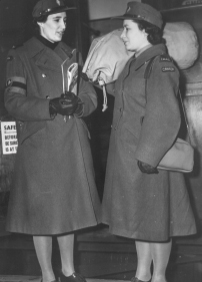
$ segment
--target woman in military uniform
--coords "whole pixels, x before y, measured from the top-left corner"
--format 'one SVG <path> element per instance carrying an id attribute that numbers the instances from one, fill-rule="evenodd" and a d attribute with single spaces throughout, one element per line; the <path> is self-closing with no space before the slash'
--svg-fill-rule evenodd
<path id="1" fill-rule="evenodd" d="M 118 18 L 123 19 L 123 31 L 121 37 L 127 50 L 134 51 L 136 55 L 130 59 L 115 84 L 115 88 L 111 92 L 115 97 L 113 120 L 107 166 L 103 200 L 103 223 L 108 224 L 110 233 L 135 239 L 138 262 L 136 274 L 132 281 L 139 282 L 143 281 L 162 282 L 166 281 L 165 273 L 170 256 L 172 237 L 190 235 L 196 232 L 195 222 L 186 188 L 183 174 L 169 171 L 158 171 L 157 167 L 159 162 L 175 140 L 179 131 L 181 120 L 177 97 L 179 84 L 179 71 L 167 53 L 162 36 L 162 18 L 160 13 L 149 5 L 134 1 L 128 3 L 126 13 Z M 151 265 L 153 261 L 153 275 L 151 275 Z M 151 67 L 148 70 L 148 64 L 153 60 Z"/>
<path id="2" fill-rule="evenodd" d="M 18 148 L 8 210 L 7 223 L 7 231 L 33 235 L 34 244 L 41 269 L 43 282 L 55 281 L 56 278 L 51 265 L 52 245 L 52 237 L 56 235 L 59 245 L 62 267 L 61 282 L 86 281 L 80 274 L 75 273 L 73 259 L 74 231 L 84 228 L 97 225 L 100 221 L 100 203 L 94 179 L 94 173 L 89 142 L 89 132 L 84 122 L 81 118 L 89 115 L 97 108 L 97 98 L 93 87 L 87 82 L 80 79 L 78 96 L 71 92 L 64 93 L 64 87 L 61 64 L 64 66 L 64 74 L 67 75 L 67 68 L 76 61 L 76 52 L 61 41 L 66 27 L 66 11 L 71 8 L 64 6 L 63 2 L 58 0 L 39 0 L 35 6 L 33 12 L 33 18 L 39 29 L 39 34 L 30 39 L 20 47 L 11 50 L 8 57 L 7 70 L 7 86 L 5 92 L 5 106 L 9 113 L 16 119 L 19 126 L 18 135 Z"/>

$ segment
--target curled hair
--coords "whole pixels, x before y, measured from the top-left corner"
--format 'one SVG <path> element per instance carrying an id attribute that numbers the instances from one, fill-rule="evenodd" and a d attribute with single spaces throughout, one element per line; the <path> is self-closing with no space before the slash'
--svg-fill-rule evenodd
<path id="1" fill-rule="evenodd" d="M 147 38 L 148 42 L 152 44 L 152 45 L 156 45 L 162 43 L 166 44 L 165 43 L 165 39 L 163 37 L 163 30 L 156 26 L 152 24 L 147 22 L 148 21 L 141 20 L 135 21 L 137 20 L 132 20 L 137 23 L 140 30 L 146 30 L 144 31 L 148 34 Z"/>

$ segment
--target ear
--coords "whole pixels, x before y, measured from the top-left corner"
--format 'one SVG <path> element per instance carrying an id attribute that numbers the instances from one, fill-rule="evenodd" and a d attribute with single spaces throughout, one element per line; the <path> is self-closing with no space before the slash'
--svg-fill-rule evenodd
<path id="1" fill-rule="evenodd" d="M 143 29 L 143 33 L 146 38 L 148 35 L 145 31 L 145 29 Z"/>
<path id="2" fill-rule="evenodd" d="M 41 28 L 43 26 L 43 22 L 37 22 L 37 23 Z"/>

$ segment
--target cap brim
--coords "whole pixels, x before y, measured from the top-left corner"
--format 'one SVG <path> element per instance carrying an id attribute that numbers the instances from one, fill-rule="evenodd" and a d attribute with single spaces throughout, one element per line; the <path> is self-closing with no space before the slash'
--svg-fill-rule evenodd
<path id="1" fill-rule="evenodd" d="M 66 7 L 65 10 L 67 10 L 78 9 L 76 7 Z"/>
<path id="2" fill-rule="evenodd" d="M 155 26 L 156 26 L 161 29 L 162 27 L 160 23 L 156 22 L 155 23 L 150 21 L 149 19 L 146 19 L 138 15 L 139 16 L 134 15 L 126 14 L 125 15 L 114 17 L 110 19 L 123 19 L 121 20 L 127 19 L 136 20 L 137 22 L 140 21 L 144 21 L 149 23 Z"/>
<path id="3" fill-rule="evenodd" d="M 52 9 L 54 10 L 46 13 L 44 13 L 48 15 L 58 13 L 69 10 L 74 10 L 77 8 L 75 7 L 59 7 L 54 9 Z"/>
<path id="4" fill-rule="evenodd" d="M 126 19 L 130 19 L 143 20 L 143 19 L 134 15 L 132 15 L 128 14 L 128 15 L 117 16 L 110 19 L 122 19 L 122 20 Z"/>

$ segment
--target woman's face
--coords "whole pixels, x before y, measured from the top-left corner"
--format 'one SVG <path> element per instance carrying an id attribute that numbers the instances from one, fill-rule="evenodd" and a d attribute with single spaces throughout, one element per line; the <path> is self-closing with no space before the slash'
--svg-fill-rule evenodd
<path id="1" fill-rule="evenodd" d="M 147 33 L 145 33 L 145 30 L 140 30 L 137 23 L 133 22 L 132 20 L 128 19 L 129 20 L 124 20 L 123 25 L 123 31 L 121 35 L 121 38 L 123 41 L 127 50 L 129 51 L 133 51 L 137 52 L 138 51 L 150 43 L 148 42 L 147 37 Z"/>
<path id="2" fill-rule="evenodd" d="M 40 32 L 41 36 L 42 36 L 51 42 L 54 43 L 62 40 L 62 37 L 66 28 L 66 12 L 62 12 L 60 13 L 49 15 L 46 21 L 47 22 L 42 23 L 38 22 L 38 23 L 40 27 Z"/>

